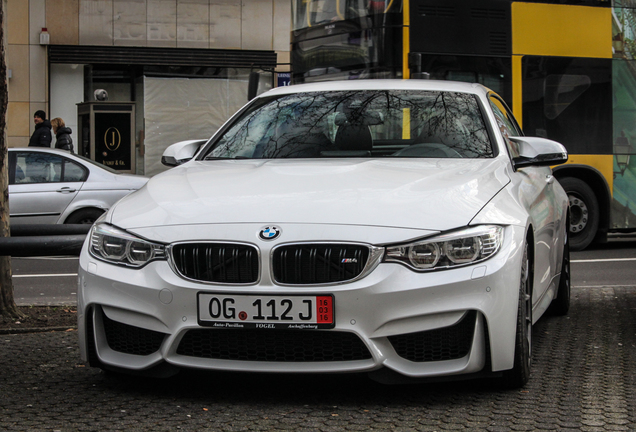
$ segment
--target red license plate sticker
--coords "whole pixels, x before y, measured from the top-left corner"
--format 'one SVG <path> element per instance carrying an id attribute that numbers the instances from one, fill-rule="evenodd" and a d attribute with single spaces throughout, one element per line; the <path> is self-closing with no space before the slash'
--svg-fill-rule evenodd
<path id="1" fill-rule="evenodd" d="M 333 324 L 333 298 L 330 296 L 316 296 L 317 310 L 317 322 L 323 324 Z"/>

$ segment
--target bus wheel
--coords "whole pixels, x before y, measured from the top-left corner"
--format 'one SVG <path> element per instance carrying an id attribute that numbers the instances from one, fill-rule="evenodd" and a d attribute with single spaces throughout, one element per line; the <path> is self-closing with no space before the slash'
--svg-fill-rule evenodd
<path id="1" fill-rule="evenodd" d="M 558 180 L 566 192 L 569 198 L 570 210 L 570 250 L 575 251 L 583 250 L 591 244 L 597 232 L 599 223 L 599 212 L 597 199 L 594 193 L 588 184 L 578 178 L 570 177 L 566 177 Z"/>

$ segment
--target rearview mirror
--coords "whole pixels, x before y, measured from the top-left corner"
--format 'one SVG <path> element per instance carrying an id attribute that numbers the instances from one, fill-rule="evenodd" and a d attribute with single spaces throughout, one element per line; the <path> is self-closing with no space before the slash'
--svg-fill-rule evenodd
<path id="1" fill-rule="evenodd" d="M 565 163 L 568 159 L 567 151 L 563 145 L 555 141 L 537 137 L 509 137 L 510 140 L 518 144 L 519 152 L 520 156 L 513 159 L 513 164 L 515 169 L 530 166 L 550 166 Z"/>
<path id="2" fill-rule="evenodd" d="M 186 163 L 194 157 L 202 145 L 209 141 L 206 139 L 201 140 L 190 140 L 178 142 L 171 145 L 164 151 L 161 161 L 164 166 L 174 167 Z"/>

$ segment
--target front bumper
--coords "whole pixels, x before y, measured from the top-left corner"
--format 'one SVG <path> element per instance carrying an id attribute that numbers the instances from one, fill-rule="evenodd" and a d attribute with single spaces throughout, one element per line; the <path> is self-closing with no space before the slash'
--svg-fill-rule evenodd
<path id="1" fill-rule="evenodd" d="M 82 358 L 100 366 L 142 372 L 166 363 L 178 367 L 218 370 L 261 372 L 369 372 L 385 367 L 407 377 L 424 378 L 477 373 L 489 363 L 492 372 L 513 368 L 513 362 L 520 267 L 520 249 L 525 233 L 522 227 L 507 226 L 501 250 L 492 258 L 482 263 L 451 270 L 417 273 L 399 264 L 382 263 L 364 278 L 341 285 L 301 287 L 277 286 L 272 280 L 268 271 L 269 249 L 275 244 L 261 245 L 262 274 L 258 284 L 240 287 L 197 283 L 185 280 L 176 275 L 166 261 L 156 261 L 139 270 L 124 268 L 96 260 L 88 254 L 85 244 L 80 259 L 78 303 L 78 323 Z M 200 292 L 241 294 L 259 292 L 280 295 L 333 294 L 336 314 L 335 328 L 327 330 L 222 330 L 199 326 L 197 319 L 197 296 Z"/>

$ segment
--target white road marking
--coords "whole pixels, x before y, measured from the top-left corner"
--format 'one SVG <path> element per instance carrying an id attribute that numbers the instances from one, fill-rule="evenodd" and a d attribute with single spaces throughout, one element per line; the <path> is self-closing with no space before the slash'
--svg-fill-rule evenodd
<path id="1" fill-rule="evenodd" d="M 597 259 L 577 260 L 571 260 L 572 263 L 584 263 L 603 262 L 611 262 L 632 261 L 636 261 L 636 258 L 611 258 L 609 259 Z"/>

